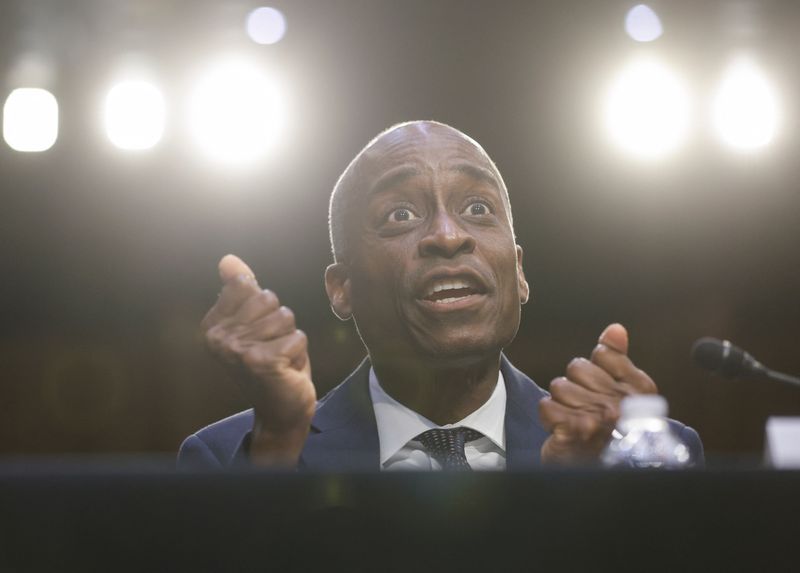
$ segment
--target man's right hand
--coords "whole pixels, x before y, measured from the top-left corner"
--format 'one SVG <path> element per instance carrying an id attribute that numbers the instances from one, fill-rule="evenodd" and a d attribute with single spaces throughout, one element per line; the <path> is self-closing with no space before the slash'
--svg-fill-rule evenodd
<path id="1" fill-rule="evenodd" d="M 235 255 L 227 255 L 219 262 L 219 272 L 223 287 L 217 301 L 202 321 L 206 344 L 212 354 L 222 361 L 230 374 L 242 389 L 255 410 L 255 421 L 250 450 L 251 460 L 256 464 L 275 466 L 295 466 L 305 441 L 316 406 L 316 393 L 311 377 L 306 335 L 296 328 L 294 315 L 290 309 L 281 305 L 275 293 L 260 288 L 251 269 Z"/>

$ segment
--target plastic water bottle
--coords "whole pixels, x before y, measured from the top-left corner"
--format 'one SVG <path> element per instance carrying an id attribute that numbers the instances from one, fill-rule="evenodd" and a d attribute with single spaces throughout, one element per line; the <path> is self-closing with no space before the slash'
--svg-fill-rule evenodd
<path id="1" fill-rule="evenodd" d="M 621 415 L 611 440 L 601 456 L 601 461 L 606 467 L 623 468 L 645 468 L 678 469 L 690 467 L 692 463 L 689 449 L 671 430 L 666 418 L 667 412 L 667 402 L 661 395 L 635 395 L 623 399 L 621 403 Z"/>

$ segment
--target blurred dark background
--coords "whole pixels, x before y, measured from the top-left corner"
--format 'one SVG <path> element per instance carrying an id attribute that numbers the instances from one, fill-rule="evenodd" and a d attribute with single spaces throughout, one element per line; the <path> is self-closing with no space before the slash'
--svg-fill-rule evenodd
<path id="1" fill-rule="evenodd" d="M 273 1 L 289 24 L 283 41 L 261 46 L 248 40 L 242 23 L 258 2 L 6 0 L 0 7 L 0 74 L 12 69 L 20 56 L 32 48 L 50 59 L 53 71 L 49 87 L 60 103 L 60 130 L 57 143 L 45 153 L 19 153 L 0 143 L 0 250 L 4 274 L 0 284 L 0 455 L 170 453 L 195 429 L 248 406 L 204 351 L 198 337 L 198 324 L 218 293 L 217 262 L 224 253 L 237 253 L 253 267 L 262 284 L 276 291 L 309 336 L 314 379 L 321 396 L 355 367 L 365 353 L 351 323 L 339 323 L 328 308 L 321 275 L 330 258 L 326 222 L 329 191 L 348 162 L 371 137 L 395 122 L 431 118 L 454 125 L 480 141 L 497 163 L 509 188 L 533 299 L 525 307 L 520 332 L 507 353 L 517 366 L 545 387 L 575 355 L 588 355 L 605 324 L 618 321 L 629 327 L 632 358 L 654 378 L 671 405 L 671 415 L 698 429 L 713 460 L 759 460 L 768 415 L 800 415 L 800 391 L 767 383 L 726 381 L 699 371 L 688 358 L 691 342 L 704 335 L 729 338 L 775 369 L 799 374 L 800 278 L 800 219 L 795 102 L 800 101 L 798 67 L 800 5 L 794 2 L 652 1 L 665 33 L 653 44 L 638 44 L 626 35 L 623 23 L 632 1 Z M 220 165 L 205 159 L 187 137 L 181 116 L 193 68 L 229 49 L 245 53 L 278 72 L 289 102 L 284 133 L 267 158 L 248 166 Z M 604 89 L 619 67 L 639 51 L 658 55 L 686 78 L 696 102 L 690 137 L 678 151 L 657 161 L 640 161 L 610 146 L 599 119 Z M 730 56 L 743 48 L 754 53 L 778 91 L 782 110 L 778 133 L 769 146 L 744 154 L 717 143 L 707 130 L 704 106 Z M 164 139 L 152 150 L 135 153 L 115 149 L 104 136 L 101 120 L 102 97 L 119 59 L 132 51 L 152 61 L 169 108 Z M 730 24 L 731 14 L 745 15 L 746 31 Z M 2 97 L 15 87 L 9 74 Z"/>

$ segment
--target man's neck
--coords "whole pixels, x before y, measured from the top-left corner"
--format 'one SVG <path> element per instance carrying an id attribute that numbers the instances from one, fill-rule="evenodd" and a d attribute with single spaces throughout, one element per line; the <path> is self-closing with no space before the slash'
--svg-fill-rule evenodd
<path id="1" fill-rule="evenodd" d="M 418 363 L 410 367 L 373 360 L 372 364 L 382 388 L 397 401 L 439 425 L 455 423 L 469 415 L 487 402 L 495 388 L 498 380 L 500 360 L 498 356 L 491 359 L 484 360 L 465 366 L 431 368 Z"/>

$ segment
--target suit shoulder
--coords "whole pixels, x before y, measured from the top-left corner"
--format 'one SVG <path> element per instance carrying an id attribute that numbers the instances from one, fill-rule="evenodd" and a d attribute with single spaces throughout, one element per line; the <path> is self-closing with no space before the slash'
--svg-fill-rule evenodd
<path id="1" fill-rule="evenodd" d="M 218 462 L 221 466 L 229 466 L 234 457 L 240 450 L 243 443 L 252 429 L 254 418 L 253 410 L 250 409 L 230 416 L 202 428 L 185 440 L 178 457 L 180 462 L 181 458 L 198 447 L 190 448 L 193 444 L 199 447 L 198 440 Z"/>
<path id="2" fill-rule="evenodd" d="M 232 415 L 208 425 L 195 432 L 197 436 L 205 441 L 214 440 L 230 434 L 242 434 L 252 429 L 254 418 L 254 414 L 252 408 Z"/>

